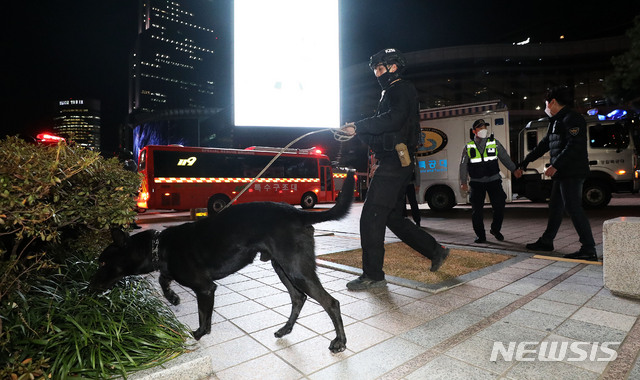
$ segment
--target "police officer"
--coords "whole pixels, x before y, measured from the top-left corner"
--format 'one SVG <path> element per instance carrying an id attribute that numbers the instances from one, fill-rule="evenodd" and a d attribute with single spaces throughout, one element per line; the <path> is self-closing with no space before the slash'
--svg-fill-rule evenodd
<path id="1" fill-rule="evenodd" d="M 527 249 L 537 251 L 554 251 L 553 241 L 560 227 L 565 209 L 570 216 L 574 227 L 579 236 L 581 247 L 579 251 L 563 256 L 568 258 L 594 261 L 598 260 L 590 224 L 582 207 L 582 191 L 584 182 L 589 173 L 589 166 L 587 150 L 587 139 L 586 122 L 580 114 L 569 108 L 573 101 L 573 97 L 569 88 L 565 86 L 549 89 L 545 96 L 545 112 L 549 117 L 549 127 L 546 135 L 519 165 L 525 169 L 529 163 L 537 159 L 548 151 L 550 155 L 550 164 L 543 174 L 552 178 L 552 189 L 549 204 L 549 214 L 547 227 L 542 236 L 535 242 L 526 245 Z"/>
<path id="2" fill-rule="evenodd" d="M 379 164 L 371 181 L 363 207 L 360 222 L 361 243 L 363 252 L 363 274 L 358 278 L 348 283 L 346 287 L 352 291 L 385 286 L 385 274 L 383 270 L 385 227 L 389 227 L 391 231 L 409 246 L 431 260 L 431 271 L 437 271 L 448 256 L 450 250 L 440 245 L 431 235 L 403 217 L 405 206 L 405 189 L 411 180 L 414 169 L 414 156 L 420 131 L 419 122 L 419 106 L 417 92 L 412 83 L 401 78 L 401 74 L 407 63 L 401 52 L 395 49 L 385 49 L 373 55 L 369 63 L 382 89 L 382 94 L 377 110 L 373 116 L 353 123 L 347 123 L 341 128 L 344 133 L 351 135 L 355 134 L 368 145 L 375 155 Z"/>
<path id="3" fill-rule="evenodd" d="M 500 142 L 493 137 L 488 135 L 487 123 L 482 119 L 478 119 L 473 124 L 472 129 L 475 136 L 473 140 L 468 142 L 463 150 L 459 173 L 462 191 L 467 193 L 470 185 L 470 201 L 472 205 L 472 224 L 476 236 L 475 243 L 486 243 L 486 236 L 483 219 L 483 211 L 486 195 L 488 194 L 492 206 L 493 216 L 490 232 L 498 241 L 503 241 L 504 237 L 501 232 L 504 214 L 506 195 L 503 189 L 498 160 L 518 179 L 522 174 L 522 170 L 517 168 Z"/>

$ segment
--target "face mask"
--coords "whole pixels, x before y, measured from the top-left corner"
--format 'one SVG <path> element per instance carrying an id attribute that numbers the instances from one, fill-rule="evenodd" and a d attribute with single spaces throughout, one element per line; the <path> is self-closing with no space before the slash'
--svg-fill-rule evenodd
<path id="1" fill-rule="evenodd" d="M 482 129 L 477 132 L 477 136 L 480 138 L 486 138 L 488 135 L 488 130 L 486 129 Z"/>
<path id="2" fill-rule="evenodd" d="M 550 109 L 549 110 L 548 105 L 545 109 L 545 113 L 550 117 L 552 117 L 553 116 Z"/>
<path id="3" fill-rule="evenodd" d="M 392 82 L 396 81 L 400 77 L 398 73 L 396 72 L 391 72 L 387 71 L 378 77 L 377 76 L 377 80 L 382 89 L 385 90 L 389 88 Z"/>

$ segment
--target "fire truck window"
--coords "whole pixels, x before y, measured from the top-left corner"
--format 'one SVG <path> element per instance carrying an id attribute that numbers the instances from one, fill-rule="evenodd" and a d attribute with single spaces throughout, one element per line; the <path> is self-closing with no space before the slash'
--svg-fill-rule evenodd
<path id="1" fill-rule="evenodd" d="M 527 149 L 528 151 L 532 151 L 537 145 L 538 144 L 537 131 L 528 131 L 526 135 L 526 143 Z"/>

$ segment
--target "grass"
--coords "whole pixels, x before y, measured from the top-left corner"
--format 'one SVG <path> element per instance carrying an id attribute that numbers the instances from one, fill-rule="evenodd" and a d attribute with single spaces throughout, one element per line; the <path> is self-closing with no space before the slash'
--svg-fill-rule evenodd
<path id="1" fill-rule="evenodd" d="M 513 256 L 508 255 L 467 250 L 451 249 L 449 257 L 437 272 L 430 272 L 431 261 L 421 255 L 402 242 L 385 244 L 384 272 L 388 275 L 430 284 L 435 284 L 505 261 Z M 329 254 L 319 256 L 318 259 L 362 269 L 362 249 L 356 249 L 348 251 Z"/>
<path id="2" fill-rule="evenodd" d="M 157 293 L 147 281 L 138 277 L 131 277 L 122 281 L 109 292 L 102 294 L 92 294 L 87 288 L 86 273 L 77 274 L 90 268 L 89 264 L 79 262 L 67 267 L 75 274 L 65 273 L 42 279 L 33 285 L 31 290 L 9 308 L 0 309 L 4 322 L 4 336 L 0 333 L 0 342 L 1 354 L 12 355 L 5 368 L 0 367 L 0 378 L 24 378 L 15 372 L 42 374 L 51 379 L 106 379 L 118 375 L 126 377 L 128 373 L 156 366 L 173 358 L 189 349 L 186 342 L 190 335 L 189 329 L 180 322 L 158 297 Z M 29 363 L 41 362 L 39 368 L 25 368 Z"/>

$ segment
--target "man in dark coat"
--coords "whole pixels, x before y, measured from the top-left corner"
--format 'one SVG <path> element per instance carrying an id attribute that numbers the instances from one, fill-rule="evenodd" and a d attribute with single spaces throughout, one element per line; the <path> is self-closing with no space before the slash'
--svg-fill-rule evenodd
<path id="1" fill-rule="evenodd" d="M 569 107 L 574 101 L 569 87 L 564 86 L 550 89 L 545 96 L 546 107 L 545 112 L 550 116 L 548 133 L 525 158 L 520 166 L 524 169 L 531 162 L 542 156 L 546 151 L 550 152 L 550 163 L 544 174 L 552 178 L 553 182 L 549 206 L 549 215 L 547 227 L 542 236 L 536 242 L 526 245 L 527 249 L 539 251 L 553 251 L 553 241 L 560 227 L 565 209 L 570 216 L 581 243 L 580 251 L 563 256 L 567 258 L 598 261 L 595 245 L 590 224 L 582 206 L 582 191 L 584 182 L 589 173 L 589 167 L 587 151 L 587 137 L 586 122 L 582 116 Z"/>

